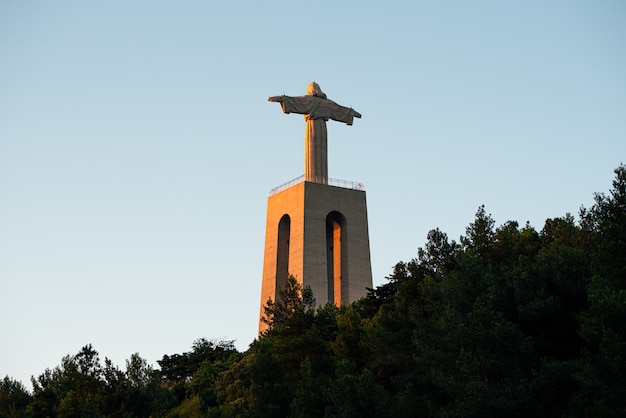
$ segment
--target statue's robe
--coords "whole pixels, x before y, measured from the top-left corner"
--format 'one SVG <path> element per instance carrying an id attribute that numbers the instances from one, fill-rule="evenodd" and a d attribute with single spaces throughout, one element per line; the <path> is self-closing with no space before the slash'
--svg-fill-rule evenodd
<path id="1" fill-rule="evenodd" d="M 327 132 L 326 121 L 330 119 L 352 125 L 356 112 L 351 108 L 342 106 L 330 100 L 315 96 L 309 95 L 297 97 L 282 96 L 281 108 L 285 114 L 294 113 L 303 114 L 306 121 L 305 142 L 305 180 L 314 182 L 327 183 L 328 175 L 327 146 Z"/>

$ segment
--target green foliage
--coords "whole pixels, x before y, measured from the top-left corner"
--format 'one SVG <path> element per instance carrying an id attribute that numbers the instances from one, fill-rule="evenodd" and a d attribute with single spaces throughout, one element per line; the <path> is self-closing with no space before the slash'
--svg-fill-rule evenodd
<path id="1" fill-rule="evenodd" d="M 305 329 L 311 325 L 315 310 L 315 301 L 310 287 L 303 287 L 294 276 L 289 275 L 284 288 L 280 290 L 277 302 L 269 299 L 264 309 L 265 315 L 261 320 L 268 325 L 268 332 L 273 333 L 301 334 Z"/>
<path id="2" fill-rule="evenodd" d="M 337 315 L 336 320 L 338 331 L 336 339 L 331 345 L 334 355 L 337 360 L 350 360 L 355 362 L 360 365 L 364 363 L 365 349 L 363 342 L 365 330 L 364 330 L 361 317 L 357 311 L 353 306 L 348 306 L 341 315 Z"/>
<path id="3" fill-rule="evenodd" d="M 131 356 L 122 372 L 106 358 L 103 366 L 95 349 L 88 344 L 76 355 L 63 357 L 60 365 L 34 379 L 32 396 L 18 383 L 7 377 L 0 383 L 0 417 L 47 417 L 60 416 L 118 417 L 149 416 L 186 417 L 415 417 L 551 416 L 626 417 L 626 167 L 617 167 L 610 195 L 596 194 L 594 207 L 580 210 L 578 222 L 572 215 L 547 220 L 540 231 L 511 220 L 498 227 L 482 205 L 458 244 L 437 228 L 429 232 L 424 248 L 418 248 L 416 259 L 397 263 L 386 284 L 369 290 L 367 296 L 346 307 L 330 303 L 316 309 L 313 294 L 290 276 L 277 301 L 268 301 L 265 309 L 266 331 L 243 353 L 236 352 L 232 341 L 195 340 L 190 352 L 163 356 L 156 371 L 136 353 Z"/>
<path id="4" fill-rule="evenodd" d="M 329 403 L 327 386 L 329 381 L 325 376 L 314 373 L 310 360 L 308 357 L 302 362 L 300 370 L 301 375 L 294 391 L 293 399 L 290 406 L 291 416 L 299 418 L 318 417 L 324 416 L 326 405 Z"/>
<path id="5" fill-rule="evenodd" d="M 0 382 L 0 418 L 19 417 L 26 417 L 26 407 L 31 403 L 32 399 L 22 383 L 5 376 Z"/>
<path id="6" fill-rule="evenodd" d="M 273 353 L 273 348 L 271 344 L 266 341 L 261 341 L 258 346 L 255 352 L 255 360 L 251 367 L 250 374 L 251 378 L 250 397 L 251 398 L 248 416 L 253 417 L 283 417 L 288 415 L 289 405 L 291 398 L 290 387 L 285 378 L 283 368 Z"/>
<path id="7" fill-rule="evenodd" d="M 596 204 L 587 212 L 582 209 L 582 215 L 585 219 L 587 226 L 592 228 L 593 236 L 592 259 L 599 275 L 605 277 L 612 282 L 615 288 L 620 289 L 626 288 L 626 165 L 620 165 L 615 171 L 616 177 L 613 182 L 613 187 L 609 196 L 599 193 L 595 196 Z"/>
<path id="8" fill-rule="evenodd" d="M 343 360 L 338 363 L 337 368 L 337 377 L 330 382 L 329 393 L 330 402 L 326 410 L 325 416 L 330 417 L 340 417 L 344 418 L 357 417 L 383 417 L 387 416 L 390 408 L 390 402 L 388 394 L 382 386 L 376 382 L 375 376 L 366 368 L 358 370 L 350 361 Z"/>
<path id="9" fill-rule="evenodd" d="M 32 401 L 28 407 L 29 417 L 65 416 L 69 417 L 84 416 L 95 417 L 118 416 L 147 416 L 169 408 L 172 402 L 167 391 L 160 386 L 157 376 L 142 358 L 136 353 L 127 362 L 127 372 L 125 373 L 116 368 L 109 359 L 105 359 L 104 367 L 101 365 L 98 354 L 91 345 L 86 345 L 76 356 L 66 356 L 62 359 L 61 364 L 52 370 L 48 369 L 36 379 L 32 378 L 33 390 Z"/>
<path id="10" fill-rule="evenodd" d="M 598 276 L 594 276 L 589 286 L 590 309 L 582 314 L 581 334 L 586 341 L 585 356 L 581 361 L 581 368 L 577 376 L 580 380 L 582 388 L 577 397 L 576 402 L 578 409 L 585 412 L 587 416 L 626 416 L 626 326 L 626 289 L 616 289 L 610 280 Z"/>
<path id="11" fill-rule="evenodd" d="M 203 362 L 207 360 L 212 362 L 225 360 L 232 354 L 236 352 L 234 345 L 234 341 L 225 340 L 219 341 L 209 341 L 203 337 L 193 342 L 192 351 L 180 354 L 164 355 L 162 359 L 157 361 L 161 368 L 160 373 L 162 380 L 170 387 L 179 383 L 183 383 L 189 380 L 200 367 Z"/>
<path id="12" fill-rule="evenodd" d="M 465 249 L 481 257 L 486 257 L 491 250 L 495 238 L 495 234 L 493 228 L 496 222 L 485 211 L 484 204 L 478 208 L 475 219 L 466 229 L 466 235 L 460 238 Z"/>

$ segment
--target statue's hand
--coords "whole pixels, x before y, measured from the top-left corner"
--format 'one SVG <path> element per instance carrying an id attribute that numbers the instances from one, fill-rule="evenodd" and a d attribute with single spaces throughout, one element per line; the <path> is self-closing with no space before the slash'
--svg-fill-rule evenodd
<path id="1" fill-rule="evenodd" d="M 353 110 L 353 116 L 357 118 L 361 118 L 362 115 L 358 112 L 353 109 L 352 112 Z"/>
<path id="2" fill-rule="evenodd" d="M 270 102 L 283 102 L 283 96 L 271 96 L 273 97 L 269 97 L 268 100 Z"/>

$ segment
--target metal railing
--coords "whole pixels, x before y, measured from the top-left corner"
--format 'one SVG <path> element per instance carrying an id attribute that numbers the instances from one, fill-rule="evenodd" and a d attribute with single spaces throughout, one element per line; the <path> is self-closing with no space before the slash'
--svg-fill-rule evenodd
<path id="1" fill-rule="evenodd" d="M 363 184 L 361 183 L 338 179 L 309 176 L 302 175 L 283 184 L 279 186 L 272 189 L 269 194 L 271 196 L 302 182 L 311 182 L 315 183 L 326 184 L 332 186 L 350 189 L 363 191 L 365 189 Z"/>

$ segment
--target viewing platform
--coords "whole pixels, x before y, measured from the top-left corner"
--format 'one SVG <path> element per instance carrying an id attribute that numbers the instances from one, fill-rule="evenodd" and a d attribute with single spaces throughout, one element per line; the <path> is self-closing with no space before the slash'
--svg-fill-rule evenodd
<path id="1" fill-rule="evenodd" d="M 272 189 L 269 194 L 271 196 L 302 182 L 310 182 L 324 184 L 337 187 L 356 190 L 364 191 L 364 185 L 361 183 L 344 180 L 330 178 L 326 178 L 302 175 L 283 184 L 279 186 Z"/>

